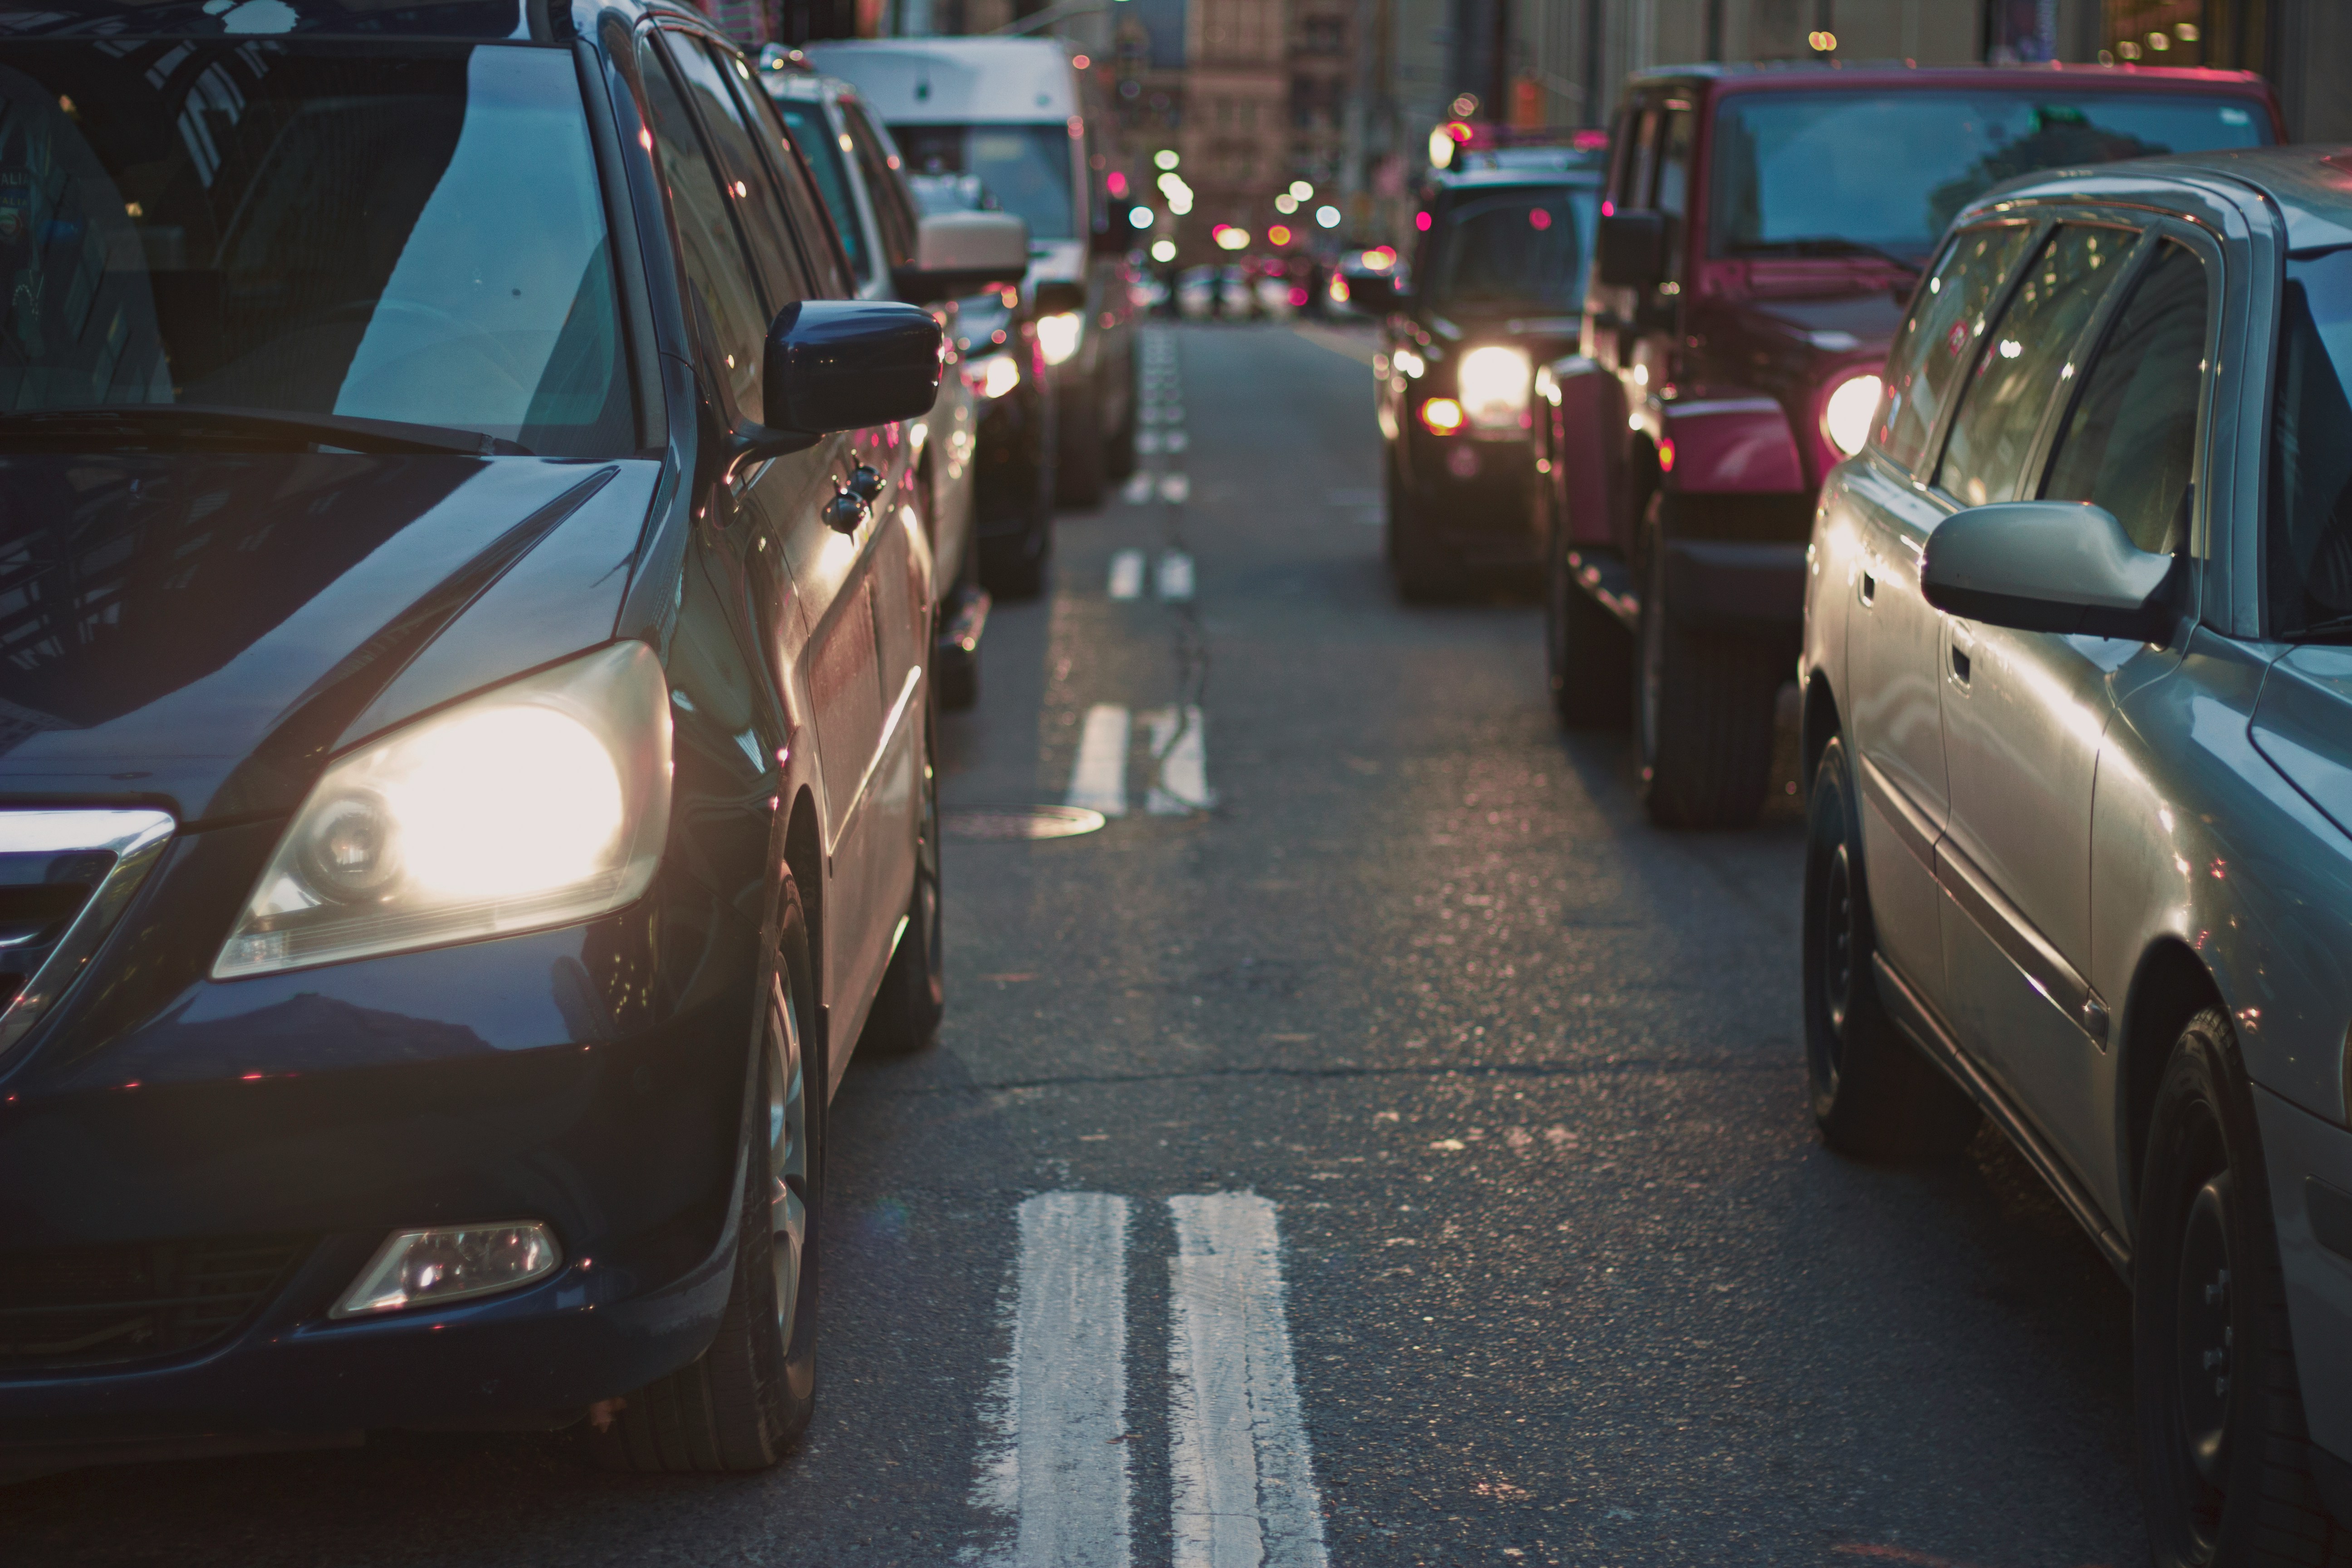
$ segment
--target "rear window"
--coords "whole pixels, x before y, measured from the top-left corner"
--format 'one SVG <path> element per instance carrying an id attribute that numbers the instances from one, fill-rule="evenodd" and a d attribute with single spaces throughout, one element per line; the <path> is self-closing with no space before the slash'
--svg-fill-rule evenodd
<path id="1" fill-rule="evenodd" d="M 778 100 L 776 105 L 794 142 L 812 169 L 822 197 L 846 249 L 852 268 L 861 279 L 872 279 L 871 257 L 848 181 L 841 144 L 847 137 L 833 132 L 821 104 L 807 100 Z"/>
<path id="2" fill-rule="evenodd" d="M 1430 244 L 1418 284 L 1432 310 L 1466 313 L 1573 313 L 1580 308 L 1584 291 L 1584 266 L 1595 217 L 1596 195 L 1589 187 L 1550 185 L 1483 193 L 1458 198 Z"/>
<path id="3" fill-rule="evenodd" d="M 909 172 L 918 174 L 965 174 L 976 176 L 996 206 L 1026 221 L 1033 239 L 1066 239 L 1077 237 L 1074 195 L 1073 142 L 1068 124 L 1059 121 L 1045 124 L 892 125 L 889 132 L 903 153 Z"/>

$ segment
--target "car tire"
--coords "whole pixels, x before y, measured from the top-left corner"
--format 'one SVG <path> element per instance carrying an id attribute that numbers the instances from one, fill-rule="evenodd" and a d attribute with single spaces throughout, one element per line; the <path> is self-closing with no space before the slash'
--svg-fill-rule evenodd
<path id="1" fill-rule="evenodd" d="M 1545 584 L 1547 670 L 1553 710 L 1559 725 L 1570 730 L 1602 730 L 1622 728 L 1630 715 L 1633 640 L 1622 624 L 1576 581 L 1562 549 L 1552 550 Z"/>
<path id="2" fill-rule="evenodd" d="M 1803 888 L 1802 993 L 1808 1086 L 1812 1114 L 1825 1145 L 1842 1153 L 1877 1160 L 1949 1153 L 1966 1143 L 1981 1121 L 1976 1104 L 1897 1031 L 1877 993 L 1874 929 L 1860 845 L 1858 807 L 1844 742 L 1832 736 L 1815 772 L 1810 800 Z"/>
<path id="3" fill-rule="evenodd" d="M 2227 1014 L 2209 1007 L 2189 1019 L 2173 1046 L 2156 1090 L 2143 1165 L 2133 1262 L 2133 1362 L 2141 1488 L 2153 1561 L 2161 1568 L 2254 1568 L 2352 1562 L 2352 1531 L 2335 1521 L 2315 1491 L 2264 1163 L 2252 1100 Z"/>
<path id="4" fill-rule="evenodd" d="M 1439 604 L 1459 598 L 1465 591 L 1466 574 L 1459 559 L 1429 536 L 1425 509 L 1400 479 L 1392 455 L 1385 464 L 1386 519 L 1384 540 L 1387 559 L 1399 595 L 1409 604 Z"/>
<path id="5" fill-rule="evenodd" d="M 714 1341 L 696 1360 L 619 1401 L 608 1422 L 590 1428 L 591 1453 L 604 1468 L 638 1472 L 752 1472 L 774 1466 L 806 1428 L 814 1411 L 817 1315 L 821 1276 L 826 1075 L 815 1047 L 814 995 L 804 919 L 794 885 L 787 879 L 782 892 L 779 953 L 762 1001 L 761 1062 L 755 1082 L 760 1100 L 743 1151 L 744 1177 L 731 1287 Z"/>
<path id="6" fill-rule="evenodd" d="M 1780 671 L 1751 639 L 1694 630 L 1667 596 L 1665 532 L 1659 524 L 1660 499 L 1653 500 L 1633 678 L 1641 796 L 1646 815 L 1657 826 L 1685 828 L 1740 827 L 1754 823 L 1769 786 Z"/>
<path id="7" fill-rule="evenodd" d="M 940 819 L 934 741 L 936 727 L 927 714 L 919 778 L 921 794 L 914 875 L 906 918 L 908 923 L 887 969 L 860 1041 L 860 1049 L 884 1056 L 908 1056 L 926 1050 L 935 1043 L 945 1008 Z"/>
<path id="8" fill-rule="evenodd" d="M 1055 484 L 1056 505 L 1072 509 L 1092 509 L 1101 505 L 1107 488 L 1108 443 L 1102 427 L 1100 405 L 1091 385 L 1073 388 L 1074 395 L 1065 405 L 1066 423 L 1061 434 L 1058 470 Z"/>

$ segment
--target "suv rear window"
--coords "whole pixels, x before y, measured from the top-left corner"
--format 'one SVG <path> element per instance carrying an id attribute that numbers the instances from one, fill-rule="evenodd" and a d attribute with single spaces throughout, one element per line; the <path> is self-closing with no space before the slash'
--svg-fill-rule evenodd
<path id="1" fill-rule="evenodd" d="M 1501 311 L 1568 314 L 1580 310 L 1585 288 L 1584 262 L 1595 217 L 1596 194 L 1587 186 L 1548 185 L 1459 195 L 1433 238 L 1419 286 L 1431 308 L 1441 312 L 1487 313 Z"/>

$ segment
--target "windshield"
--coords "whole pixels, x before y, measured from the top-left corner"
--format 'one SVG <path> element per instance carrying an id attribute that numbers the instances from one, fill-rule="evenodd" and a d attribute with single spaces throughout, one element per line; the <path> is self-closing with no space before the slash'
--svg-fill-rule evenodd
<path id="1" fill-rule="evenodd" d="M 2277 631 L 2291 636 L 2297 628 L 2352 614 L 2352 249 L 2339 249 L 2315 257 L 2288 259 L 2282 303 L 2276 393 L 2273 408 L 2266 571 Z"/>
<path id="2" fill-rule="evenodd" d="M 607 456 L 637 445 L 596 174 L 570 54 L 501 46 L 355 49 L 271 42 L 16 45 L 0 67 L 0 272 L 12 294 L 0 338 L 0 412 L 188 405 L 402 422 L 476 432 L 545 455 Z"/>
<path id="3" fill-rule="evenodd" d="M 893 125 L 889 128 L 912 173 L 919 174 L 966 174 L 976 176 L 1001 209 L 1026 220 L 1032 239 L 1075 238 L 1072 138 L 1067 125 L 1057 121 L 1046 124 L 950 126 L 947 125 Z"/>
<path id="4" fill-rule="evenodd" d="M 843 154 L 845 133 L 837 138 L 828 124 L 821 103 L 786 99 L 776 102 L 794 142 L 810 164 L 828 212 L 843 241 L 855 273 L 860 278 L 870 277 L 866 237 L 849 187 Z"/>
<path id="5" fill-rule="evenodd" d="M 1467 313 L 1507 311 L 1572 313 L 1580 308 L 1584 289 L 1583 260 L 1595 214 L 1596 193 L 1586 187 L 1545 186 L 1507 191 L 1468 199 L 1456 206 L 1438 237 L 1424 273 L 1424 297 L 1434 310 Z"/>
<path id="6" fill-rule="evenodd" d="M 2039 169 L 2175 153 L 2259 145 L 2268 141 L 2269 121 L 2257 105 L 2211 98 L 2087 93 L 2073 100 L 2044 92 L 1916 90 L 1897 92 L 1761 93 L 1727 97 L 1717 115 L 1712 165 L 1712 253 L 1719 256 L 1806 251 L 1809 240 L 1839 239 L 1922 260 L 1965 203 L 2001 181 Z"/>

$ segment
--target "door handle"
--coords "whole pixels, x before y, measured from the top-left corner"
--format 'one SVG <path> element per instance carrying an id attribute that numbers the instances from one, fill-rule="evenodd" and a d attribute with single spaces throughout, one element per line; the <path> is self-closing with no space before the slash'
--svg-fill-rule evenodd
<path id="1" fill-rule="evenodd" d="M 849 489 L 838 491 L 825 501 L 821 509 L 821 515 L 827 527 L 844 535 L 854 533 L 866 520 L 869 510 L 865 500 Z"/>
<path id="2" fill-rule="evenodd" d="M 1862 604 L 1867 607 L 1874 604 L 1877 580 L 1874 572 L 1865 566 L 1859 575 L 1859 596 Z"/>
<path id="3" fill-rule="evenodd" d="M 1971 657 L 1954 643 L 1949 648 L 1950 665 L 1953 676 L 1958 684 L 1966 687 L 1969 682 L 1971 672 Z"/>
<path id="4" fill-rule="evenodd" d="M 865 502 L 871 503 L 880 495 L 886 482 L 880 474 L 870 466 L 860 464 L 851 473 L 846 482 L 846 489 Z"/>

